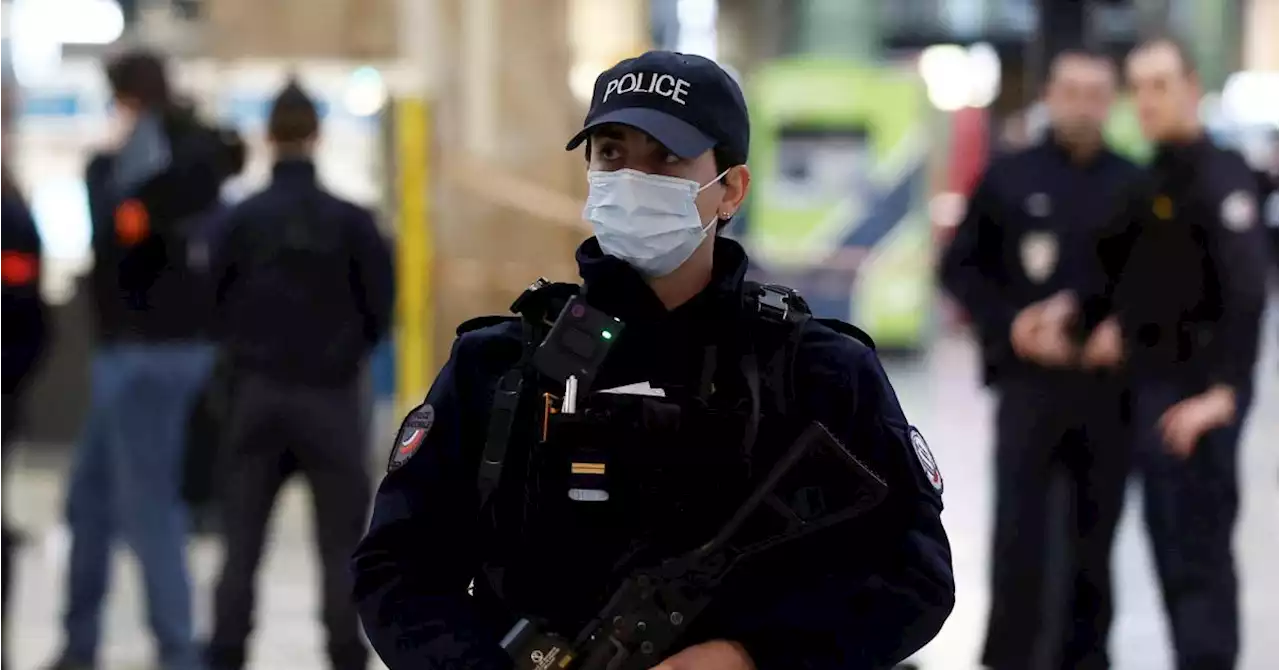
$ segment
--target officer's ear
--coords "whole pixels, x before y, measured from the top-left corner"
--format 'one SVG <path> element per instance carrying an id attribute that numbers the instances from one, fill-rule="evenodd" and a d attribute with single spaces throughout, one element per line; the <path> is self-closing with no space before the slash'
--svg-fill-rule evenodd
<path id="1" fill-rule="evenodd" d="M 724 191 L 717 212 L 721 222 L 720 227 L 738 213 L 750 189 L 751 179 L 749 168 L 745 165 L 738 165 L 730 168 L 721 181 L 724 186 Z"/>

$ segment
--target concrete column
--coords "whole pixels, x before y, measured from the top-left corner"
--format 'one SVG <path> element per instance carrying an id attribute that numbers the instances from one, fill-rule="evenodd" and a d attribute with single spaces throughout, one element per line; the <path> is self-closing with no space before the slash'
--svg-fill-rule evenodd
<path id="1" fill-rule="evenodd" d="M 576 277 L 572 250 L 588 234 L 580 219 L 581 197 L 585 191 L 585 167 L 581 152 L 565 153 L 564 144 L 580 124 L 585 107 L 573 97 L 569 86 L 572 57 L 568 0 L 439 0 L 438 33 L 441 68 L 434 98 L 435 134 L 433 170 L 436 186 L 437 351 L 452 341 L 452 328 L 463 319 L 482 314 L 504 313 L 521 290 L 540 275 L 564 281 Z"/>
<path id="2" fill-rule="evenodd" d="M 1244 36 L 1245 51 L 1242 65 L 1244 69 L 1276 72 L 1280 68 L 1280 52 L 1277 48 L 1277 44 L 1280 40 L 1280 0 L 1247 0 L 1245 11 Z"/>
<path id="3" fill-rule="evenodd" d="M 584 108 L 589 101 L 594 80 L 599 73 L 623 59 L 638 55 L 655 46 L 649 28 L 649 0 L 567 0 L 566 5 L 568 16 L 568 38 L 571 52 L 570 77 L 575 94 Z"/>
<path id="4" fill-rule="evenodd" d="M 204 24 L 208 32 L 209 55 L 227 59 L 252 58 L 316 58 L 389 59 L 396 56 L 399 4 L 394 0 L 309 0 L 305 2 L 260 2 L 256 0 L 218 0 L 207 3 L 207 19 Z"/>
<path id="5" fill-rule="evenodd" d="M 801 53 L 837 56 L 869 61 L 874 60 L 880 52 L 879 2 L 868 2 L 844 0 L 796 0 L 797 28 L 796 51 Z"/>

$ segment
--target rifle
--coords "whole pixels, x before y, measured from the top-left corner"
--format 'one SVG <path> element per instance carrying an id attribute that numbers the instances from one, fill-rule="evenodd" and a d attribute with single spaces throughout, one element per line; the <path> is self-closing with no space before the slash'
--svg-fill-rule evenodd
<path id="1" fill-rule="evenodd" d="M 687 554 L 667 560 L 657 567 L 636 570 L 626 578 L 601 611 L 573 640 L 543 630 L 536 622 L 522 618 L 500 643 L 513 659 L 518 670 L 648 670 L 666 657 L 699 614 L 709 605 L 717 588 L 741 561 L 824 528 L 849 521 L 879 504 L 887 493 L 886 483 L 859 461 L 817 421 L 808 426 L 713 538 Z M 830 514 L 807 520 L 776 496 L 778 486 L 807 455 L 841 461 L 855 476 L 851 499 Z M 783 531 L 738 547 L 732 543 L 751 517 L 765 504 L 784 518 L 787 527 Z"/>

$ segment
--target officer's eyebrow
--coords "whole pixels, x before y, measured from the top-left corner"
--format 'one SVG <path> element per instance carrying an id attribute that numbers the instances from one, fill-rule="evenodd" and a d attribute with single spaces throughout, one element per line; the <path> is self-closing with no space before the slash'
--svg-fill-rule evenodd
<path id="1" fill-rule="evenodd" d="M 609 125 L 603 127 L 591 134 L 591 139 L 596 140 L 608 140 L 623 141 L 625 138 L 622 128 L 616 125 Z"/>
<path id="2" fill-rule="evenodd" d="M 646 132 L 626 126 L 622 124 L 610 124 L 600 128 L 591 135 L 591 140 L 602 140 L 625 141 L 626 137 L 628 131 L 636 132 L 644 138 L 646 144 L 665 150 L 667 150 L 665 146 L 655 138 Z"/>

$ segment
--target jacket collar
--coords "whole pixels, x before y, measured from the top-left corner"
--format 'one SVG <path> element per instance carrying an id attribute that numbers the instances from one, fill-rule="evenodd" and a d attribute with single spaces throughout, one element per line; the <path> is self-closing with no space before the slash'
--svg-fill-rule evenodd
<path id="1" fill-rule="evenodd" d="M 1059 159 L 1066 164 L 1074 166 L 1083 170 L 1087 170 L 1102 164 L 1108 153 L 1108 148 L 1105 143 L 1099 146 L 1095 152 L 1083 161 L 1079 161 L 1071 153 L 1063 143 L 1058 140 L 1051 128 L 1044 136 L 1040 144 L 1041 150 L 1049 153 Z"/>
<path id="2" fill-rule="evenodd" d="M 1212 146 L 1211 141 L 1204 132 L 1189 141 L 1160 143 L 1156 148 L 1154 159 L 1154 165 L 1162 167 L 1184 167 L 1197 164 L 1206 149 Z"/>
<path id="3" fill-rule="evenodd" d="M 739 313 L 741 306 L 742 286 L 749 264 L 747 255 L 741 245 L 722 236 L 715 241 L 712 278 L 707 287 L 688 301 L 672 310 L 667 310 L 642 276 L 624 261 L 603 253 L 594 237 L 585 241 L 577 250 L 576 258 L 584 285 L 584 295 L 593 306 L 620 319 L 628 325 L 694 320 L 699 321 L 721 321 L 732 318 Z"/>
<path id="4" fill-rule="evenodd" d="M 272 170 L 273 182 L 296 183 L 314 183 L 316 179 L 316 169 L 312 160 L 303 158 L 288 158 L 278 160 L 274 165 Z"/>

